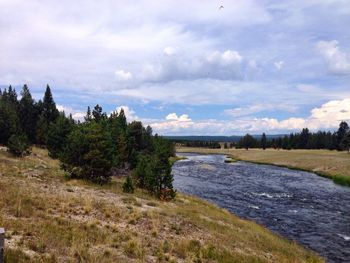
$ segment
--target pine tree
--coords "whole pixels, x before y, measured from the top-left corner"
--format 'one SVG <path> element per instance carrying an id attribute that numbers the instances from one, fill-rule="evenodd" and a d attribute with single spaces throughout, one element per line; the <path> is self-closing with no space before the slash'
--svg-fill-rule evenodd
<path id="1" fill-rule="evenodd" d="M 31 143 L 35 142 L 36 132 L 36 126 L 38 119 L 38 112 L 35 106 L 35 103 L 28 88 L 26 84 L 25 84 L 21 92 L 21 99 L 19 103 L 19 116 L 21 127 L 23 132 L 25 132 L 28 137 Z"/>
<path id="2" fill-rule="evenodd" d="M 349 154 L 350 152 L 350 132 L 347 132 L 347 133 L 343 138 L 340 145 L 342 146 L 340 147 L 344 150 L 347 150 Z"/>
<path id="3" fill-rule="evenodd" d="M 97 104 L 94 108 L 92 112 L 92 115 L 94 119 L 96 122 L 100 122 L 104 117 L 105 116 L 102 111 L 102 107 Z"/>
<path id="4" fill-rule="evenodd" d="M 92 120 L 92 116 L 90 106 L 88 106 L 86 116 L 84 118 L 85 121 L 88 122 Z"/>
<path id="5" fill-rule="evenodd" d="M 49 125 L 49 124 L 43 114 L 39 116 L 36 127 L 36 135 L 35 140 L 37 144 L 42 146 L 46 145 L 47 141 L 47 133 Z"/>
<path id="6" fill-rule="evenodd" d="M 151 159 L 149 155 L 141 155 L 137 163 L 137 165 L 134 171 L 134 174 L 137 181 L 137 186 L 141 188 L 145 188 L 146 187 L 146 183 L 145 183 L 147 175 L 147 174 L 149 171 L 149 165 L 151 161 Z"/>
<path id="7" fill-rule="evenodd" d="M 122 108 L 119 113 L 118 116 L 118 120 L 120 129 L 125 132 L 126 132 L 127 126 L 127 122 L 124 110 L 122 109 L 124 108 Z"/>
<path id="8" fill-rule="evenodd" d="M 11 136 L 19 131 L 20 127 L 19 121 L 16 110 L 7 102 L 3 100 L 3 96 L 0 101 L 0 144 L 6 144 L 8 140 Z"/>
<path id="9" fill-rule="evenodd" d="M 126 168 L 128 161 L 129 154 L 128 145 L 126 138 L 127 137 L 123 134 L 121 134 L 118 139 L 117 146 L 118 151 L 117 154 L 117 161 L 120 165 L 122 168 Z"/>
<path id="10" fill-rule="evenodd" d="M 101 183 L 109 181 L 111 174 L 110 172 L 112 167 L 112 143 L 109 132 L 102 127 L 100 123 L 94 122 L 86 124 L 82 124 L 78 126 L 72 131 L 68 137 L 67 144 L 63 153 L 60 158 L 63 163 L 63 168 L 69 172 L 73 177 L 82 178 Z"/>
<path id="11" fill-rule="evenodd" d="M 349 127 L 347 123 L 343 121 L 342 121 L 339 126 L 339 128 L 337 132 L 336 133 L 336 144 L 337 144 L 336 148 L 339 150 L 341 150 L 341 143 L 343 139 L 348 132 L 349 131 Z"/>
<path id="12" fill-rule="evenodd" d="M 266 134 L 264 133 L 262 134 L 261 143 L 261 147 L 264 151 L 266 149 L 267 145 L 267 141 Z"/>
<path id="13" fill-rule="evenodd" d="M 61 113 L 55 122 L 51 123 L 48 130 L 47 143 L 47 147 L 49 151 L 49 155 L 53 158 L 57 158 L 62 154 L 67 142 L 68 136 L 71 131 L 73 127 L 73 125 L 72 120 L 69 119 L 65 117 L 64 113 Z"/>
<path id="14" fill-rule="evenodd" d="M 155 143 L 155 155 L 153 160 L 154 186 L 153 190 L 156 195 L 159 199 L 166 200 L 174 198 L 176 193 L 173 188 L 173 176 L 171 173 L 171 166 L 169 160 L 170 155 L 168 150 L 169 145 L 167 141 L 162 138 L 158 137 Z"/>
<path id="15" fill-rule="evenodd" d="M 6 95 L 7 101 L 7 102 L 11 104 L 15 109 L 17 109 L 18 103 L 16 90 L 10 85 L 8 89 L 7 96 Z"/>
<path id="16" fill-rule="evenodd" d="M 59 112 L 56 107 L 49 85 L 47 85 L 43 100 L 42 105 L 42 114 L 46 121 L 47 121 L 47 125 L 49 125 L 49 123 L 55 121 L 58 116 L 59 116 Z"/>

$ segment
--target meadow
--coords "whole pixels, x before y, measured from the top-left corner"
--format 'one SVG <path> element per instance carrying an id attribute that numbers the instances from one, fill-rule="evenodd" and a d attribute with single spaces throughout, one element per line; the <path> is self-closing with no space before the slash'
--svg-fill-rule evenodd
<path id="1" fill-rule="evenodd" d="M 163 202 L 138 189 L 133 196 L 122 192 L 123 179 L 114 178 L 110 184 L 100 186 L 86 181 L 69 179 L 60 168 L 58 161 L 49 158 L 46 150 L 34 148 L 31 155 L 23 158 L 15 158 L 5 151 L 0 151 L 0 226 L 6 228 L 5 262 L 214 262 L 325 262 L 322 258 L 295 243 L 275 234 L 256 223 L 238 218 L 227 211 L 200 199 L 178 193 L 176 199 L 170 202 Z"/>
<path id="2" fill-rule="evenodd" d="M 243 149 L 213 149 L 194 147 L 179 147 L 175 150 L 179 153 L 184 152 L 192 152 L 206 154 L 226 154 L 232 157 L 233 159 L 246 161 L 263 164 L 274 164 L 292 169 L 296 169 L 313 172 L 321 176 L 329 178 L 340 184 L 350 186 L 350 155 L 345 151 L 315 150 L 284 150 L 268 149 L 264 150 L 260 149 L 251 149 L 247 150 Z"/>

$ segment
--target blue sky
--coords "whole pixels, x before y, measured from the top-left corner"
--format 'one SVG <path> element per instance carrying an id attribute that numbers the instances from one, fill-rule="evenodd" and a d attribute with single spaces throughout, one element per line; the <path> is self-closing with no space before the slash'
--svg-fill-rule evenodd
<path id="1" fill-rule="evenodd" d="M 209 0 L 193 1 L 178 0 L 100 1 L 84 0 L 71 1 L 63 0 L 40 1 L 0 0 L 0 85 L 21 87 L 26 82 L 36 99 L 41 98 L 47 83 L 51 85 L 58 107 L 78 119 L 83 117 L 88 105 L 101 104 L 106 113 L 124 107 L 130 120 L 139 120 L 153 127 L 155 132 L 167 135 L 225 135 L 266 132 L 271 134 L 295 131 L 308 126 L 311 130 L 326 129 L 334 130 L 342 120 L 350 121 L 350 0 L 318 0 L 270 1 L 266 0 L 224 1 Z"/>

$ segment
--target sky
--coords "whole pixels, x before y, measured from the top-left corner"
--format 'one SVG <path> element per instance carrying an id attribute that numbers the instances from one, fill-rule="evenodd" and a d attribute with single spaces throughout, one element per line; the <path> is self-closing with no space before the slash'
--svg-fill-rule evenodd
<path id="1" fill-rule="evenodd" d="M 19 91 L 26 82 L 36 100 L 42 98 L 46 85 L 50 85 L 58 108 L 72 114 L 75 119 L 82 119 L 88 106 L 101 105 L 107 113 L 124 108 L 129 121 L 140 120 L 146 125 L 151 125 L 154 131 L 163 135 L 231 135 L 268 133 L 275 134 L 294 132 L 306 127 L 312 130 L 335 130 L 341 121 L 350 121 L 350 0 L 344 0 L 197 0 L 74 0 L 0 0 L 0 87 L 14 86 Z"/>

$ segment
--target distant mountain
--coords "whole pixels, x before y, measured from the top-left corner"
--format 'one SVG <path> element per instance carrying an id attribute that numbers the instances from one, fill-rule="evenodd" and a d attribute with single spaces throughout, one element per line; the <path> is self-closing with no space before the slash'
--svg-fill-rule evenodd
<path id="1" fill-rule="evenodd" d="M 242 136 L 234 135 L 232 136 L 163 136 L 166 138 L 173 141 L 205 141 L 224 142 L 238 142 Z M 266 135 L 267 139 L 270 140 L 277 138 L 283 137 L 285 134 L 278 134 L 276 135 Z M 261 139 L 262 135 L 252 135 L 253 137 L 257 139 Z"/>

